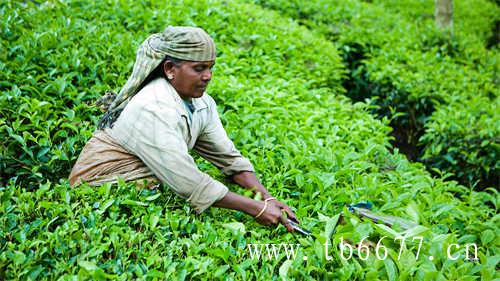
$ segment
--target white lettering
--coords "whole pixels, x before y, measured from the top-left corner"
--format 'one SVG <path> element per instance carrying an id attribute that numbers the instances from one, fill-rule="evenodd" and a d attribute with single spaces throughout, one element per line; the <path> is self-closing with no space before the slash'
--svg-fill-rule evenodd
<path id="1" fill-rule="evenodd" d="M 452 260 L 456 260 L 460 257 L 459 256 L 458 254 L 456 257 L 453 257 L 451 254 L 451 247 L 454 246 L 457 250 L 459 247 L 459 245 L 457 244 L 450 244 L 447 248 L 447 255 L 448 259 Z"/>

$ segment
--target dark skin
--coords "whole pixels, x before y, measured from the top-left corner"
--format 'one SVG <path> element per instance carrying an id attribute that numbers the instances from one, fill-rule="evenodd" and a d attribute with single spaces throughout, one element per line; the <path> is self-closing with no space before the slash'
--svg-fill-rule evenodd
<path id="1" fill-rule="evenodd" d="M 204 61 L 200 62 L 184 61 L 180 64 L 176 64 L 170 60 L 166 60 L 163 64 L 163 71 L 169 82 L 183 99 L 198 98 L 202 96 L 212 77 L 212 71 L 215 61 Z M 260 193 L 262 201 L 249 198 L 229 191 L 222 199 L 214 203 L 213 206 L 241 211 L 253 217 L 254 217 L 263 209 L 265 204 L 264 200 L 268 198 L 272 197 L 265 187 L 262 185 L 253 172 L 242 172 L 232 176 L 232 180 L 239 185 L 254 192 L 254 194 Z M 284 225 L 288 231 L 293 232 L 291 225 L 287 222 L 286 217 L 291 219 L 297 221 L 296 215 L 286 204 L 277 200 L 268 200 L 266 210 L 256 219 L 258 223 L 268 226 L 275 226 L 280 223 Z"/>
<path id="2" fill-rule="evenodd" d="M 212 69 L 216 61 L 195 62 L 187 61 L 183 62 L 178 65 L 175 64 L 171 61 L 167 60 L 163 65 L 164 72 L 171 85 L 175 88 L 178 93 L 183 99 L 198 98 L 202 96 L 212 77 Z"/>

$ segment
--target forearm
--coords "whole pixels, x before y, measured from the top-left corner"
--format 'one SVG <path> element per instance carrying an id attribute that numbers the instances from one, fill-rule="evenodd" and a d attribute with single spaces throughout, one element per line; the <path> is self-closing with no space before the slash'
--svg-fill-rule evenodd
<path id="1" fill-rule="evenodd" d="M 298 222 L 295 215 L 286 204 L 280 202 L 273 198 L 269 200 L 270 195 L 264 187 L 262 186 L 253 173 L 245 172 L 234 176 L 236 182 L 242 186 L 263 194 L 264 198 L 268 199 L 263 201 L 250 199 L 250 198 L 231 192 L 227 192 L 223 198 L 213 204 L 216 207 L 232 209 L 244 212 L 253 217 L 261 224 L 266 225 L 274 225 L 280 222 L 286 227 L 288 231 L 293 231 L 293 228 L 283 215 L 283 212 L 287 212 L 288 218 Z"/>
<path id="2" fill-rule="evenodd" d="M 222 199 L 214 203 L 213 206 L 223 208 L 231 209 L 241 211 L 246 213 L 254 217 L 258 214 L 258 213 L 263 207 L 263 202 L 254 200 L 237 194 L 232 192 L 228 192 Z"/>
<path id="3" fill-rule="evenodd" d="M 251 190 L 255 192 L 256 193 L 258 192 L 262 194 L 262 198 L 265 199 L 271 196 L 269 192 L 267 190 L 259 181 L 253 172 L 249 172 L 245 171 L 234 175 L 232 177 L 233 181 L 239 185 L 243 187 Z"/>

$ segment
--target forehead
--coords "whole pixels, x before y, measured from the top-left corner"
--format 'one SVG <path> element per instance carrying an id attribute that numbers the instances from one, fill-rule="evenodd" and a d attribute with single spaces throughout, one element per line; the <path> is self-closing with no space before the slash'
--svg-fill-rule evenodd
<path id="1" fill-rule="evenodd" d="M 215 64 L 215 60 L 211 60 L 213 61 L 185 61 L 184 64 L 185 65 L 189 67 L 194 67 L 199 66 L 210 67 L 214 65 Z"/>

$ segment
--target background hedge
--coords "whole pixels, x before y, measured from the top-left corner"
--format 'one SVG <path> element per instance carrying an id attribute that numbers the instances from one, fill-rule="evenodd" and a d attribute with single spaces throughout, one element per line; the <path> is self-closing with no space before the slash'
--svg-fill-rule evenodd
<path id="1" fill-rule="evenodd" d="M 495 112 L 470 110 L 465 106 L 453 108 L 468 120 L 483 120 L 479 123 L 450 120 L 435 121 L 445 113 L 433 113 L 442 110 L 446 112 L 450 104 L 478 104 L 478 100 L 482 101 L 483 107 L 498 103 L 499 96 L 498 79 L 499 61 L 498 43 L 494 39 L 500 12 L 499 7 L 490 1 L 455 1 L 454 30 L 452 35 L 435 27 L 433 15 L 434 1 L 331 1 L 317 0 L 308 2 L 273 0 L 269 1 L 251 1 L 276 10 L 295 19 L 326 36 L 340 49 L 349 74 L 343 84 L 349 97 L 356 101 L 366 101 L 378 107 L 372 111 L 379 116 L 390 118 L 395 139 L 392 143 L 412 160 L 422 161 L 432 170 L 438 168 L 453 174 L 453 178 L 468 186 L 487 187 L 500 186 L 500 172 L 498 165 L 500 127 L 498 125 L 499 115 Z M 437 127 L 427 123 L 431 120 L 441 124 L 440 135 L 454 131 L 451 127 L 464 126 L 460 131 L 478 132 L 491 127 L 489 134 L 476 134 L 472 136 L 460 134 L 446 135 L 443 139 L 456 139 L 443 145 L 441 139 L 433 143 L 435 135 L 427 131 L 426 127 Z M 466 144 L 470 138 L 480 139 L 481 143 L 490 143 L 491 147 L 471 146 Z M 436 145 L 452 146 L 451 151 L 460 151 L 461 156 L 438 149 Z"/>

